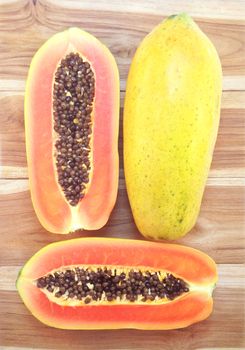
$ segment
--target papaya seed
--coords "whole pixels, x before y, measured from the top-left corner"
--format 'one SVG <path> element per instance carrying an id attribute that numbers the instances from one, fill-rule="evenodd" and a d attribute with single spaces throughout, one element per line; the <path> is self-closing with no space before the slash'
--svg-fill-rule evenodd
<path id="1" fill-rule="evenodd" d="M 51 293 L 54 292 L 54 296 L 58 298 L 64 297 L 70 299 L 77 300 L 81 300 L 86 304 L 95 301 L 104 299 L 110 302 L 124 298 L 131 302 L 144 301 L 154 302 L 154 300 L 165 299 L 173 300 L 182 294 L 189 292 L 188 284 L 182 279 L 176 277 L 172 274 L 168 273 L 162 276 L 161 272 L 136 270 L 131 269 L 126 273 L 115 269 L 113 270 L 107 267 L 90 269 L 92 268 L 75 267 L 73 270 L 68 269 L 64 271 L 56 271 L 55 273 L 40 277 L 36 283 L 37 287 L 41 289 L 45 289 Z M 54 285 L 56 288 L 54 291 Z"/>
<path id="2" fill-rule="evenodd" d="M 53 106 L 54 128 L 58 139 L 55 144 L 56 165 L 58 177 L 58 182 L 62 189 L 66 199 L 71 206 L 76 206 L 80 200 L 84 197 L 86 188 L 89 181 L 89 175 L 91 167 L 89 157 L 83 159 L 83 151 L 88 149 L 88 156 L 91 151 L 90 143 L 91 139 L 90 135 L 92 132 L 92 120 L 91 115 L 93 108 L 93 104 L 95 93 L 95 81 L 94 74 L 88 62 L 84 62 L 78 53 L 71 52 L 61 60 L 60 64 L 55 73 L 53 92 Z M 71 169 L 76 167 L 77 172 L 72 172 Z"/>

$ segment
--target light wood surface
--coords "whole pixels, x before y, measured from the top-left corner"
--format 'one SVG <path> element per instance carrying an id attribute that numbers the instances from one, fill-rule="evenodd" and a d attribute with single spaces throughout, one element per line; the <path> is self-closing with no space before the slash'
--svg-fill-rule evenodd
<path id="1" fill-rule="evenodd" d="M 245 213 L 244 209 L 245 195 L 245 1 L 241 0 L 197 0 L 191 1 L 125 0 L 101 1 L 78 0 L 1 0 L 0 5 L 0 221 L 1 242 L 0 247 L 0 349 L 56 349 L 111 350 L 128 349 L 137 350 L 188 349 L 245 349 L 245 279 L 244 275 L 245 237 Z M 15 281 L 19 270 L 26 260 L 39 249 L 50 242 L 83 236 L 101 236 L 143 239 L 135 227 L 128 202 L 125 185 L 122 160 L 122 117 L 125 86 L 129 65 L 136 48 L 143 37 L 158 23 L 168 15 L 186 10 L 192 16 L 217 47 L 222 63 L 224 78 L 220 127 L 212 164 L 199 217 L 195 228 L 185 237 L 177 242 L 203 250 L 218 262 L 219 280 L 214 295 L 214 312 L 208 320 L 185 329 L 173 331 L 137 331 L 133 330 L 105 331 L 63 331 L 46 327 L 32 317 L 20 300 L 15 287 Z M 110 48 L 118 63 L 121 80 L 121 118 L 119 144 L 120 160 L 120 177 L 117 203 L 107 225 L 99 231 L 79 232 L 65 237 L 48 233 L 40 225 L 35 215 L 30 198 L 25 150 L 23 108 L 25 82 L 31 58 L 40 45 L 53 34 L 70 26 L 78 26 L 93 33 Z"/>

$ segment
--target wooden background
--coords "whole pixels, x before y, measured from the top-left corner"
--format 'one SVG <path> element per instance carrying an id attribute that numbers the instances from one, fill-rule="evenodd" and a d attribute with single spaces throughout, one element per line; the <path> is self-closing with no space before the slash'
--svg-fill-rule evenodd
<path id="1" fill-rule="evenodd" d="M 241 0 L 188 1 L 132 0 L 76 0 L 1 0 L 0 5 L 0 177 L 0 343 L 0 349 L 36 348 L 51 349 L 114 349 L 139 349 L 143 350 L 156 349 L 245 349 L 244 321 L 245 299 L 244 258 L 245 254 L 244 223 L 245 144 L 245 1 Z M 126 330 L 112 331 L 63 331 L 46 327 L 33 318 L 22 303 L 15 289 L 15 282 L 18 271 L 27 259 L 39 249 L 50 242 L 87 235 L 91 236 L 98 235 L 142 239 L 134 224 L 127 199 L 122 164 L 122 127 L 120 131 L 120 182 L 117 204 L 106 227 L 96 232 L 83 232 L 64 237 L 46 232 L 40 225 L 33 210 L 28 185 L 24 137 L 23 112 L 23 103 L 25 82 L 31 58 L 40 45 L 53 34 L 70 26 L 78 26 L 93 33 L 108 46 L 116 57 L 121 77 L 121 107 L 123 103 L 126 78 L 130 62 L 136 48 L 143 37 L 166 16 L 186 10 L 192 16 L 217 47 L 222 62 L 224 77 L 220 128 L 212 165 L 198 221 L 194 230 L 178 242 L 206 251 L 218 263 L 219 281 L 214 294 L 214 312 L 208 320 L 185 329 L 173 331 L 147 331 Z"/>

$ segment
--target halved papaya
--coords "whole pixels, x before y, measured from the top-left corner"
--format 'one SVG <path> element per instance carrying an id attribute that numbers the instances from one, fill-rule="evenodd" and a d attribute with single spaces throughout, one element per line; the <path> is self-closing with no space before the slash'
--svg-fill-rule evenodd
<path id="1" fill-rule="evenodd" d="M 116 200 L 118 181 L 118 151 L 117 147 L 118 139 L 119 111 L 119 76 L 117 66 L 114 58 L 108 49 L 93 36 L 77 28 L 72 28 L 53 36 L 37 51 L 31 63 L 26 86 L 25 105 L 25 125 L 27 157 L 32 201 L 37 215 L 42 225 L 49 231 L 57 233 L 68 233 L 77 229 L 98 229 L 106 223 Z"/>
<path id="2" fill-rule="evenodd" d="M 42 249 L 27 262 L 20 273 L 17 282 L 17 288 L 22 299 L 26 306 L 37 319 L 50 326 L 65 329 L 113 329 L 124 328 L 149 329 L 173 329 L 185 327 L 208 317 L 212 310 L 213 303 L 212 294 L 217 278 L 216 266 L 213 260 L 205 254 L 195 249 L 173 244 L 165 244 L 132 240 L 100 238 L 80 238 L 51 244 Z"/>

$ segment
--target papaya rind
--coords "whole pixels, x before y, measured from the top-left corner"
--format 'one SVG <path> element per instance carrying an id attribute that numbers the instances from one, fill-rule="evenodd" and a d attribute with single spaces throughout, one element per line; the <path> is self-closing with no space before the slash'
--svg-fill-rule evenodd
<path id="1" fill-rule="evenodd" d="M 201 202 L 211 162 L 219 124 L 220 104 L 222 89 L 222 71 L 220 61 L 215 47 L 189 16 L 184 14 L 171 16 L 161 23 L 149 34 L 145 37 L 137 50 L 132 62 L 127 81 L 124 111 L 124 164 L 126 184 L 130 204 L 135 222 L 139 230 L 145 237 L 153 239 L 177 239 L 183 236 L 192 229 L 196 222 L 200 210 Z"/>

